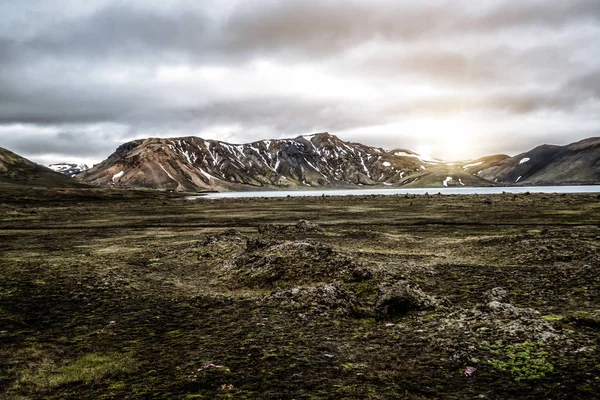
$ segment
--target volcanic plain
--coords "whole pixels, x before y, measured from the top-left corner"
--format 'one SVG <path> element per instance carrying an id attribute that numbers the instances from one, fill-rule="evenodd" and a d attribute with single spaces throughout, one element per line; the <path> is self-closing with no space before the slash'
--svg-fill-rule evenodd
<path id="1" fill-rule="evenodd" d="M 188 201 L 173 193 L 94 189 L 22 189 L 6 186 L 0 193 L 0 398 L 11 399 L 419 399 L 600 398 L 600 198 L 595 194 L 418 195 L 228 199 Z"/>

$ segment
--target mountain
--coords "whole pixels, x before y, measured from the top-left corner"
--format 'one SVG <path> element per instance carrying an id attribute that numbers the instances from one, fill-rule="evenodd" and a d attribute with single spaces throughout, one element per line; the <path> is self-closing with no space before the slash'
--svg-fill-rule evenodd
<path id="1" fill-rule="evenodd" d="M 297 189 L 315 187 L 341 188 L 362 186 L 427 187 L 517 185 L 596 184 L 600 182 L 600 138 L 591 138 L 564 146 L 543 145 L 516 156 L 496 155 L 458 162 L 447 162 L 400 148 L 389 151 L 376 147 L 344 141 L 326 132 L 289 139 L 266 140 L 243 144 L 232 144 L 220 141 L 191 137 L 166 139 L 154 138 L 135 140 L 122 145 L 104 161 L 90 169 L 86 166 L 68 163 L 50 165 L 50 169 L 34 163 L 0 147 L 0 183 L 56 187 L 71 187 L 84 185 L 68 176 L 73 176 L 84 182 L 102 186 L 123 187 L 137 187 L 183 191 L 207 191 L 247 190 L 265 188 Z"/>
<path id="2" fill-rule="evenodd" d="M 193 137 L 166 139 L 153 138 L 128 142 L 119 147 L 108 159 L 76 176 L 86 182 L 103 185 L 125 186 L 175 190 L 228 190 L 252 187 L 302 188 L 315 187 L 345 187 L 362 185 L 400 186 L 407 185 L 414 186 L 426 182 L 428 186 L 460 185 L 481 186 L 491 185 L 488 181 L 473 175 L 456 165 L 446 164 L 440 160 L 426 157 L 405 149 L 386 150 L 357 143 L 344 142 L 337 137 L 326 132 L 289 139 L 267 140 L 244 144 L 231 144 L 224 142 Z M 451 175 L 454 180 L 446 180 Z"/>
<path id="3" fill-rule="evenodd" d="M 469 170 L 475 172 L 477 176 L 500 184 L 535 185 L 568 184 L 596 184 L 600 182 L 600 137 L 594 137 L 564 146 L 546 145 L 539 146 L 527 152 L 488 165 L 477 171 Z"/>
<path id="4" fill-rule="evenodd" d="M 63 163 L 58 163 L 56 164 L 52 164 L 48 166 L 51 169 L 56 172 L 58 172 L 71 177 L 89 169 L 89 167 L 85 164 Z"/>
<path id="5" fill-rule="evenodd" d="M 600 152 L 600 138 L 592 138 L 566 146 L 541 146 L 515 157 L 496 155 L 452 163 L 421 155 L 406 149 L 386 150 L 357 143 L 346 142 L 327 132 L 287 139 L 266 140 L 245 144 L 234 144 L 195 137 L 187 137 L 167 139 L 153 138 L 132 141 L 122 145 L 105 161 L 76 176 L 83 181 L 99 185 L 123 187 L 141 187 L 182 191 L 213 190 L 219 191 L 264 188 L 287 188 L 379 186 L 412 187 L 481 186 L 535 184 L 556 184 L 600 182 L 598 163 Z"/>
<path id="6" fill-rule="evenodd" d="M 26 159 L 6 149 L 0 147 L 0 184 L 11 184 L 32 186 L 55 187 L 86 187 L 88 186 L 76 180 Z"/>

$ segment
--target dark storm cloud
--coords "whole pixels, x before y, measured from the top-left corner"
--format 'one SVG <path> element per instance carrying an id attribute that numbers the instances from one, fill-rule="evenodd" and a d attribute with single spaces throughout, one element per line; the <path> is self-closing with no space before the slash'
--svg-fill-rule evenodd
<path id="1" fill-rule="evenodd" d="M 184 110 L 180 109 L 163 111 L 173 120 L 194 123 L 199 122 L 208 125 L 228 125 L 243 121 L 250 126 L 257 126 L 272 127 L 276 132 L 295 133 L 345 130 L 354 127 L 362 127 L 391 121 L 393 117 L 380 112 L 361 103 L 354 102 L 334 103 L 325 100 L 303 99 L 291 97 L 262 97 L 246 98 L 212 103 L 207 106 Z"/>
<path id="2" fill-rule="evenodd" d="M 503 115 L 516 120 L 541 112 L 576 123 L 586 118 L 595 130 L 599 122 L 588 113 L 600 99 L 598 80 L 600 61 L 594 54 L 600 53 L 600 2 L 596 0 L 504 1 L 459 2 L 440 0 L 425 2 L 367 1 L 234 1 L 198 3 L 182 1 L 168 4 L 143 1 L 37 2 L 9 1 L 0 7 L 0 144 L 19 145 L 21 139 L 2 137 L 10 125 L 27 124 L 40 135 L 23 138 L 20 147 L 25 153 L 67 151 L 83 155 L 92 155 L 94 146 L 105 149 L 124 137 L 124 132 L 155 135 L 190 134 L 209 131 L 211 127 L 237 125 L 239 141 L 325 130 L 334 132 L 387 124 L 417 115 L 435 117 L 468 111 L 484 116 Z M 291 71 L 277 87 L 266 93 L 241 80 L 220 82 L 222 92 L 205 82 L 196 83 L 193 71 L 201 67 L 218 67 L 242 73 L 263 60 L 283 67 L 308 66 L 325 76 L 363 83 L 373 93 L 386 93 L 375 97 L 330 93 L 286 93 L 287 81 L 295 79 Z M 162 67 L 191 67 L 183 81 L 171 82 L 160 74 Z M 103 123 L 123 126 L 121 133 L 107 132 L 101 142 L 91 138 L 99 132 L 89 128 Z M 387 143 L 400 140 L 374 134 L 359 141 Z M 405 132 L 403 138 L 409 146 L 411 132 Z M 261 137 L 254 137 L 252 132 L 265 132 Z M 46 127 L 58 128 L 47 134 Z M 539 139 L 532 128 L 531 138 Z M 568 137 L 579 135 L 576 129 Z M 529 128 L 523 125 L 525 137 Z"/>
<path id="3" fill-rule="evenodd" d="M 593 0 L 558 1 L 531 0 L 527 1 L 511 2 L 510 5 L 504 2 L 496 2 L 496 6 L 479 18 L 472 19 L 465 26 L 475 30 L 487 30 L 504 29 L 508 27 L 546 27 L 557 28 L 572 23 L 580 23 L 587 20 L 600 20 L 600 2 Z"/>
<path id="4" fill-rule="evenodd" d="M 129 62 L 141 56 L 141 61 L 159 62 L 164 57 L 179 54 L 188 54 L 201 59 L 207 47 L 210 34 L 207 30 L 210 20 L 204 15 L 184 10 L 165 15 L 137 8 L 115 4 L 107 7 L 87 17 L 74 21 L 66 21 L 47 27 L 36 36 L 25 42 L 26 49 L 34 53 L 65 56 L 66 57 L 83 57 L 95 61 L 110 58 L 122 59 Z"/>
<path id="5" fill-rule="evenodd" d="M 84 158 L 88 157 L 95 158 L 99 152 L 106 154 L 112 152 L 119 143 L 111 132 L 102 133 L 94 132 L 94 134 L 83 130 L 81 131 L 65 131 L 56 133 L 40 132 L 32 132 L 13 134 L 7 134 L 2 139 L 2 146 L 7 148 L 14 152 L 27 155 L 29 157 L 36 158 L 50 154 L 61 156 L 64 161 L 69 161 L 70 157 Z"/>
<path id="6" fill-rule="evenodd" d="M 600 4 L 597 0 L 502 2 L 483 2 L 473 11 L 454 2 L 434 1 L 419 5 L 396 2 L 326 1 L 312 2 L 293 0 L 285 1 L 241 2 L 228 18 L 220 19 L 208 16 L 203 10 L 173 7 L 167 12 L 153 11 L 121 3 L 112 3 L 91 14 L 76 20 L 61 20 L 39 30 L 37 34 L 21 42 L 22 49 L 36 53 L 66 56 L 75 55 L 93 58 L 112 56 L 124 58 L 182 56 L 200 60 L 253 58 L 283 51 L 286 55 L 311 57 L 316 56 L 335 57 L 339 52 L 369 41 L 407 42 L 417 40 L 469 34 L 484 34 L 520 28 L 541 28 L 554 29 L 587 21 L 600 22 Z"/>
<path id="7" fill-rule="evenodd" d="M 3 89 L 0 93 L 0 124 L 19 123 L 30 123 L 43 125 L 50 124 L 94 122 L 105 122 L 120 118 L 130 109 L 135 106 L 134 101 L 143 102 L 143 93 L 132 93 L 123 88 L 117 88 L 113 85 L 90 80 L 79 81 L 74 71 L 72 79 L 67 76 L 62 77 L 49 74 L 45 78 L 37 76 L 37 71 L 14 70 L 3 74 L 0 70 L 0 84 Z"/>
<path id="8" fill-rule="evenodd" d="M 302 1 L 271 2 L 267 11 L 251 2 L 245 2 L 229 20 L 226 31 L 231 33 L 226 35 L 230 48 L 281 49 L 297 48 L 308 53 L 313 52 L 319 54 L 335 52 L 343 48 L 354 47 L 358 43 L 373 40 L 400 42 L 451 35 L 482 34 L 524 27 L 556 28 L 583 20 L 600 21 L 600 3 L 595 0 L 568 1 L 482 2 L 474 13 L 461 2 L 437 1 L 416 3 L 398 2 L 362 2 L 345 0 L 307 3 Z"/>
<path id="9" fill-rule="evenodd" d="M 377 51 L 373 54 L 343 57 L 337 60 L 335 67 L 338 73 L 360 75 L 368 79 L 390 80 L 404 75 L 411 79 L 418 78 L 437 84 L 459 84 L 463 86 L 486 87 L 519 83 L 564 83 L 580 71 L 589 70 L 588 62 L 576 61 L 571 57 L 572 43 L 566 44 L 545 44 L 535 48 L 519 49 L 504 44 L 481 48 L 474 47 L 448 50 L 431 47 L 408 50 L 402 47 Z"/>
<path id="10" fill-rule="evenodd" d="M 567 84 L 566 87 L 571 90 L 579 92 L 583 96 L 590 98 L 600 98 L 600 68 L 587 73 L 583 75 L 572 78 Z"/>

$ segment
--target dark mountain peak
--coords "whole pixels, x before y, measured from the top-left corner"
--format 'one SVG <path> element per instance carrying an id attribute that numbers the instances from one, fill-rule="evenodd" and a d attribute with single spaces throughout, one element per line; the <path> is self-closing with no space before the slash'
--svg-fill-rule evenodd
<path id="1" fill-rule="evenodd" d="M 600 180 L 600 138 L 590 138 L 564 146 L 546 144 L 538 146 L 529 151 L 507 159 L 478 172 L 478 176 L 503 184 L 537 184 L 541 185 L 558 184 L 597 184 Z"/>
<path id="2" fill-rule="evenodd" d="M 568 145 L 567 148 L 570 150 L 576 150 L 574 151 L 582 150 L 588 148 L 600 147 L 600 137 L 591 137 Z"/>
<path id="3" fill-rule="evenodd" d="M 551 144 L 543 144 L 538 146 L 537 146 L 533 149 L 527 152 L 528 153 L 534 152 L 537 151 L 553 151 L 562 147 L 564 146 L 553 145 Z M 525 154 L 527 153 L 522 153 Z"/>
<path id="4" fill-rule="evenodd" d="M 300 135 L 293 139 L 296 141 L 306 141 L 310 142 L 314 144 L 337 143 L 343 141 L 336 136 L 325 132 L 320 133 L 311 134 L 305 135 Z"/>
<path id="5" fill-rule="evenodd" d="M 151 138 L 149 139 L 140 139 L 134 140 L 124 143 L 118 147 L 117 148 L 115 152 L 117 154 L 121 154 L 126 153 L 136 147 L 140 145 L 146 141 L 152 140 Z"/>
<path id="6" fill-rule="evenodd" d="M 338 137 L 327 132 L 322 132 L 318 133 L 311 134 L 305 135 L 301 135 L 297 137 L 310 138 L 314 138 L 318 140 L 330 139 L 334 139 L 339 140 L 339 138 Z"/>

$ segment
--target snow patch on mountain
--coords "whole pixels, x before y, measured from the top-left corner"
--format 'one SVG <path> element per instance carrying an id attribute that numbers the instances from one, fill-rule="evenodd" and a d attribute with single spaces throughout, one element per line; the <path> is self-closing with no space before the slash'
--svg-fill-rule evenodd
<path id="1" fill-rule="evenodd" d="M 175 181 L 177 180 L 160 164 L 158 164 L 160 167 L 169 177 L 170 178 Z"/>
<path id="2" fill-rule="evenodd" d="M 467 169 L 471 167 L 476 166 L 483 164 L 483 161 L 481 161 L 479 162 L 465 165 L 461 168 L 466 169 Z"/>
<path id="3" fill-rule="evenodd" d="M 112 176 L 112 182 L 115 182 L 115 180 L 120 178 L 124 175 L 124 171 L 121 171 L 117 173 Z"/>
<path id="4" fill-rule="evenodd" d="M 58 163 L 54 164 L 50 164 L 48 167 L 54 171 L 64 174 L 64 175 L 73 176 L 84 171 L 88 170 L 90 168 L 86 164 L 64 163 Z"/>

